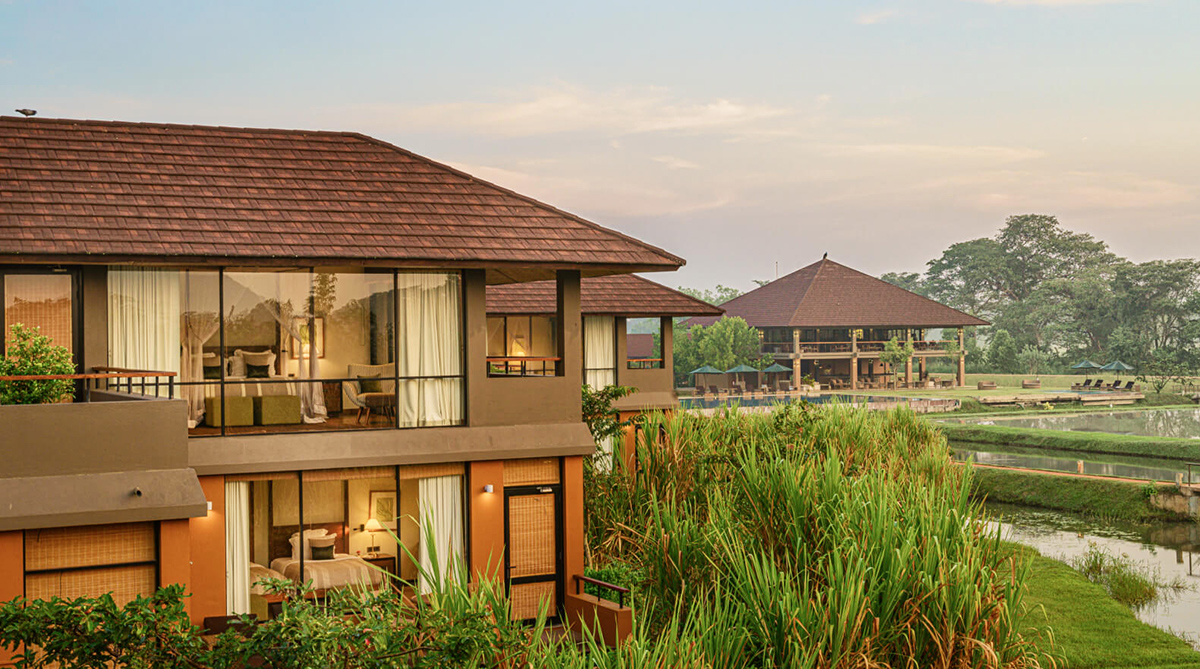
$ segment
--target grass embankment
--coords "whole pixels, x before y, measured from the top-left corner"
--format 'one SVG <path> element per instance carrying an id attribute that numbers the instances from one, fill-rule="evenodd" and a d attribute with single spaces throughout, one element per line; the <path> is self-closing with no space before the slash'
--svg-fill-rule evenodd
<path id="1" fill-rule="evenodd" d="M 1027 406 L 1015 405 L 988 405 L 981 402 L 974 396 L 961 398 L 959 409 L 947 415 L 956 417 L 968 417 L 974 415 L 986 415 L 1000 413 L 1018 415 L 1038 415 L 1072 413 L 1103 412 L 1196 407 L 1196 402 L 1183 395 L 1166 393 L 1158 394 L 1151 393 L 1131 405 L 1120 405 L 1116 407 L 1085 405 L 1076 402 L 1064 403 L 1052 403 L 1050 408 L 1046 409 L 1041 405 Z"/>
<path id="2" fill-rule="evenodd" d="M 1200 440 L 1122 435 L 1094 432 L 1083 432 L 1010 427 L 995 425 L 957 425 L 948 423 L 939 425 L 949 441 L 958 444 L 988 444 L 1018 446 L 1030 448 L 1110 454 L 1144 456 L 1189 461 L 1200 461 Z"/>
<path id="3" fill-rule="evenodd" d="M 990 501 L 1080 513 L 1093 516 L 1139 522 L 1184 521 L 1190 520 L 1189 516 L 1157 508 L 1151 504 L 1146 483 L 1117 481 L 975 467 L 973 495 Z M 1174 485 L 1154 485 L 1155 492 L 1160 495 L 1178 495 Z"/>
<path id="4" fill-rule="evenodd" d="M 1200 656 L 1184 641 L 1166 632 L 1139 621 L 1129 609 L 1108 596 L 1104 588 L 1089 581 L 1073 568 L 1059 561 L 1042 556 L 1031 548 L 1013 545 L 1013 549 L 1029 560 L 1030 567 L 1024 604 L 1029 608 L 1029 625 L 1047 625 L 1053 629 L 1054 653 L 1064 658 L 1068 669 L 1105 669 L 1187 667 L 1200 667 Z"/>

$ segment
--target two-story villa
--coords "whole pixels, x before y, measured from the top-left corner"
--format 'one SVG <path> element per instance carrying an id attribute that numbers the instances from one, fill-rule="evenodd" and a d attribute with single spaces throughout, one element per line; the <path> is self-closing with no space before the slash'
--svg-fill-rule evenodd
<path id="1" fill-rule="evenodd" d="M 593 371 L 580 280 L 634 272 L 675 270 L 685 262 L 672 254 L 381 141 L 360 134 L 0 117 L 0 294 L 5 328 L 16 321 L 35 326 L 72 351 L 80 376 L 74 403 L 0 406 L 0 600 L 113 593 L 120 602 L 172 582 L 187 586 L 192 620 L 248 612 L 268 615 L 272 602 L 254 583 L 265 574 L 310 583 L 319 590 L 383 581 L 378 566 L 422 591 L 421 571 L 461 555 L 475 578 L 500 575 L 510 590 L 515 618 L 531 617 L 542 599 L 561 611 L 584 569 L 582 459 L 596 449 L 581 418 L 580 386 Z M 500 323 L 488 316 L 487 287 L 534 281 L 552 322 Z M 618 331 L 617 317 L 690 312 L 635 309 L 595 314 Z M 642 397 L 668 402 L 670 370 L 661 381 L 646 381 Z M 670 359 L 670 320 L 662 320 L 661 358 Z M 617 380 L 643 371 L 613 364 Z"/>
<path id="2" fill-rule="evenodd" d="M 879 359 L 886 343 L 892 339 L 912 342 L 914 353 L 903 371 L 904 384 L 925 383 L 927 377 L 926 362 L 934 358 L 949 358 L 956 363 L 955 385 L 965 384 L 964 327 L 988 325 L 988 322 L 835 262 L 823 259 L 722 304 L 726 317 L 740 317 L 760 332 L 762 353 L 792 368 L 793 386 L 799 386 L 802 377 L 809 377 L 829 388 L 881 387 L 892 371 Z M 687 324 L 709 325 L 715 317 L 688 319 Z M 937 340 L 929 337 L 933 332 L 943 333 Z M 945 339 L 947 331 L 954 334 L 952 339 Z"/>
<path id="3" fill-rule="evenodd" d="M 634 388 L 636 392 L 617 401 L 614 406 L 623 422 L 645 411 L 670 411 L 680 407 L 673 381 L 673 323 L 675 317 L 720 317 L 722 309 L 642 277 L 631 275 L 612 275 L 581 280 L 581 299 L 584 382 L 596 389 L 615 384 Z M 540 354 L 555 354 L 553 349 L 538 350 L 539 342 L 550 341 L 548 334 L 557 328 L 553 282 L 543 281 L 489 286 L 487 293 L 489 356 L 527 355 L 535 359 Z M 601 449 L 614 453 L 629 467 L 633 464 L 638 425 L 633 425 L 618 444 L 600 444 Z M 515 369 L 519 369 L 520 362 L 508 362 Z M 645 344 L 639 347 L 631 343 L 639 340 Z"/>

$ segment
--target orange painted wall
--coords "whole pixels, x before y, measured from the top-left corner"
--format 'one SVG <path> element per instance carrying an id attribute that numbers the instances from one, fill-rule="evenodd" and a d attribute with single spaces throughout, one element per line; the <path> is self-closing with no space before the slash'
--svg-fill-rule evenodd
<path id="1" fill-rule="evenodd" d="M 19 531 L 0 532 L 0 603 L 7 602 L 24 595 L 24 577 L 23 532 Z M 12 662 L 12 656 L 6 651 L 0 648 L 0 665 L 7 666 Z"/>
<path id="2" fill-rule="evenodd" d="M 206 517 L 192 518 L 189 523 L 190 564 L 190 584 L 191 590 L 190 613 L 193 624 L 201 625 L 205 617 L 226 615 L 225 540 L 225 501 L 223 476 L 209 476 L 199 478 L 206 499 L 213 504 Z"/>
<path id="3" fill-rule="evenodd" d="M 479 461 L 469 463 L 468 492 L 468 501 L 470 512 L 470 566 L 473 578 L 481 578 L 488 575 L 499 576 L 503 570 L 504 532 L 504 491 L 503 476 L 504 470 L 502 461 Z M 493 493 L 484 493 L 484 486 L 493 485 Z"/>
<path id="4" fill-rule="evenodd" d="M 583 575 L 585 565 L 585 555 L 583 467 L 583 456 L 564 457 L 563 468 L 563 487 L 564 521 L 563 533 L 564 547 L 564 567 L 565 587 L 568 593 L 574 591 L 574 575 Z"/>
<path id="5" fill-rule="evenodd" d="M 185 593 L 190 592 L 191 564 L 190 521 L 186 519 L 178 520 L 162 521 L 159 525 L 160 585 L 184 584 Z M 190 610 L 191 597 L 185 600 L 185 608 Z"/>

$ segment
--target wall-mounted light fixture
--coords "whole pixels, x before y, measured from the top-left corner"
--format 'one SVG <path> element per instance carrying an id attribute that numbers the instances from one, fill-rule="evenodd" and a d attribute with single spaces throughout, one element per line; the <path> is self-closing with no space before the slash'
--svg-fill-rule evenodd
<path id="1" fill-rule="evenodd" d="M 494 491 L 494 487 L 492 484 L 488 484 L 483 487 L 483 492 L 488 493 L 493 493 Z"/>

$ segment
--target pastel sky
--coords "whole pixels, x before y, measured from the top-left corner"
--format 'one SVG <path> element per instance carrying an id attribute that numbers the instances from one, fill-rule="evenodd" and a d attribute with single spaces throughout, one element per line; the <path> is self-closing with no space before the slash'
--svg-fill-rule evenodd
<path id="1" fill-rule="evenodd" d="M 978 0 L 778 2 L 244 2 L 0 2 L 0 110 L 35 108 L 41 116 L 346 130 L 374 135 L 675 251 L 690 262 L 677 276 L 654 277 L 671 285 L 752 287 L 751 279 L 772 277 L 815 261 L 822 254 L 871 273 L 917 270 L 952 242 L 993 234 L 1009 213 L 1051 213 L 1072 229 L 1093 233 L 1133 260 L 1200 256 L 1200 3 L 1195 0 Z"/>

